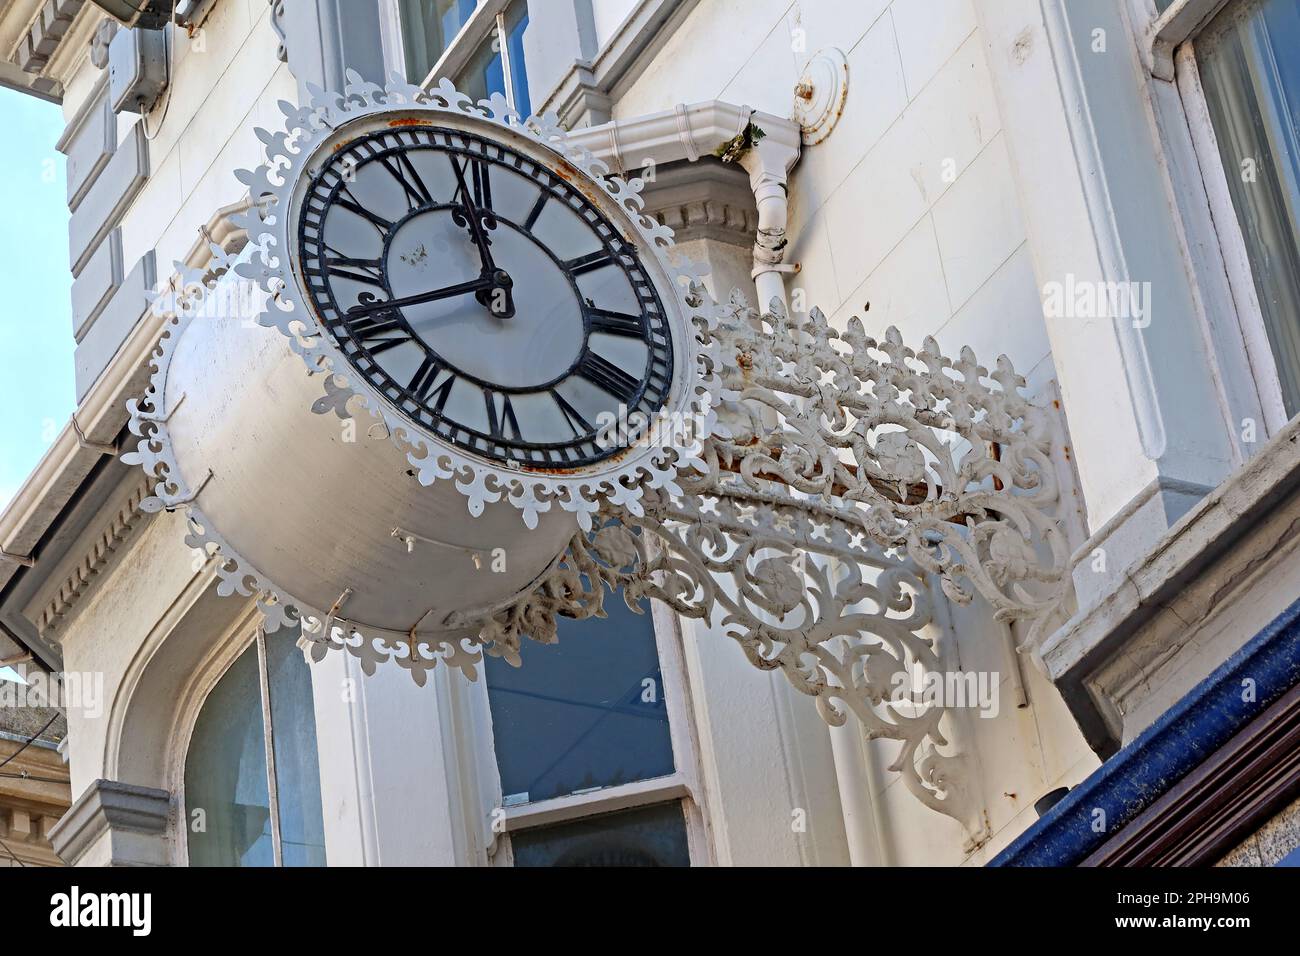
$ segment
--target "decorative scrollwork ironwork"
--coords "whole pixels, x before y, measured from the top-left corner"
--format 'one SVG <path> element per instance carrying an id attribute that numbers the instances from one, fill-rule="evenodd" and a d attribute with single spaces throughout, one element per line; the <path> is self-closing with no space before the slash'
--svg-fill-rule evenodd
<path id="1" fill-rule="evenodd" d="M 715 625 L 737 642 L 755 667 L 782 670 L 796 689 L 813 697 L 826 722 L 840 726 L 852 712 L 868 737 L 900 741 L 893 769 L 921 802 L 962 822 L 973 845 L 987 836 L 983 812 L 968 789 L 964 755 L 955 751 L 944 732 L 945 707 L 920 699 L 906 674 L 942 672 L 926 576 L 937 576 L 944 594 L 961 604 L 983 595 L 1000 619 L 1040 622 L 1063 597 L 1068 584 L 1066 540 L 1051 512 L 1057 497 L 1046 418 L 1018 393 L 1025 383 L 1003 356 L 992 375 L 965 349 L 957 363 L 942 356 L 932 338 L 914 353 L 891 328 L 882 342 L 867 337 L 856 318 L 838 333 L 817 310 L 800 327 L 775 304 L 761 317 L 734 295 L 716 331 L 724 358 L 723 427 L 704 443 L 704 469 L 680 475 L 681 494 L 647 496 L 643 515 L 606 507 L 591 534 L 578 534 L 532 593 L 502 606 L 464 612 L 456 623 L 478 627 L 486 651 L 518 663 L 521 638 L 555 641 L 557 614 L 578 619 L 602 615 L 605 595 L 619 591 L 635 610 L 644 597 L 662 601 L 681 615 Z"/>

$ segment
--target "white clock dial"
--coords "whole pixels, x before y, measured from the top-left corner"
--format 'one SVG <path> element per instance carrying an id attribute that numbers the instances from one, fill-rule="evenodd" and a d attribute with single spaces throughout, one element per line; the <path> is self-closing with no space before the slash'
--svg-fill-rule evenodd
<path id="1" fill-rule="evenodd" d="M 301 202 L 297 239 L 301 274 L 318 319 L 356 370 L 401 411 L 447 442 L 488 458 L 542 468 L 569 468 L 600 462 L 639 436 L 606 428 L 610 420 L 647 422 L 667 404 L 673 376 L 673 343 L 664 306 L 635 249 L 580 188 L 525 154 L 482 135 L 432 124 L 412 123 L 373 131 L 346 142 L 315 169 Z"/>

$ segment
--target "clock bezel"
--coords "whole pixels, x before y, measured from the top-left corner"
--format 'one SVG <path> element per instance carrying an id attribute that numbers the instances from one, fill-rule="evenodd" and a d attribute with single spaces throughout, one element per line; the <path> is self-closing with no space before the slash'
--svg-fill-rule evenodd
<path id="1" fill-rule="evenodd" d="M 514 462 L 524 467 L 571 468 L 592 465 L 622 453 L 618 443 L 601 444 L 599 427 L 566 442 L 531 442 L 483 432 L 443 415 L 396 380 L 353 331 L 324 262 L 324 222 L 340 192 L 350 183 L 337 169 L 351 156 L 353 169 L 416 149 L 481 160 L 520 176 L 550 198 L 577 214 L 624 276 L 645 318 L 646 366 L 625 409 L 646 416 L 647 425 L 620 435 L 628 442 L 638 441 L 651 418 L 668 404 L 675 364 L 670 316 L 643 256 L 610 216 L 568 178 L 499 137 L 494 141 L 473 130 L 431 121 L 381 125 L 332 146 L 327 142 L 316 150 L 327 159 L 314 167 L 310 158 L 303 189 L 294 194 L 298 203 L 293 260 L 316 320 L 334 340 L 354 370 L 399 411 L 438 437 L 468 452 L 501 463 Z M 477 387 L 510 396 L 546 392 L 573 375 L 591 348 L 592 320 L 575 277 L 560 256 L 523 225 L 494 210 L 497 226 L 513 229 L 539 248 L 565 276 L 582 323 L 582 346 L 566 369 L 542 384 L 520 386 L 491 382 L 455 366 L 411 328 L 400 310 L 395 310 L 400 323 L 425 354 Z M 421 215 L 455 208 L 454 202 L 436 201 L 407 211 L 393 223 L 384 240 L 380 259 L 389 257 L 392 240 L 408 221 Z M 419 132 L 427 138 L 423 143 L 400 144 L 401 137 Z M 385 272 L 381 286 L 390 297 L 394 294 Z M 400 140 L 393 146 L 381 141 L 386 137 Z M 319 209 L 309 208 L 312 199 L 321 201 Z"/>
<path id="2" fill-rule="evenodd" d="M 252 260 L 238 267 L 238 275 L 255 280 L 273 300 L 255 321 L 282 331 L 311 374 L 323 373 L 324 393 L 311 410 L 348 419 L 367 414 L 382 424 L 360 425 L 367 434 L 384 433 L 405 452 L 411 475 L 424 485 L 449 480 L 463 496 L 472 515 L 480 515 L 487 504 L 505 500 L 520 511 L 526 527 L 536 527 L 539 515 L 556 507 L 573 514 L 584 531 L 604 503 L 637 511 L 647 488 L 676 492 L 679 472 L 702 469 L 703 441 L 718 427 L 714 406 L 721 391 L 716 371 L 722 364 L 711 331 L 718 322 L 718 311 L 689 262 L 674 264 L 672 230 L 642 213 L 641 182 L 617 177 L 585 148 L 571 140 L 552 115 L 522 119 L 499 94 L 476 103 L 445 80 L 428 90 L 394 77 L 385 88 L 353 76 L 342 93 L 313 92 L 313 104 L 302 108 L 281 102 L 287 121 L 284 132 L 259 133 L 267 146 L 266 161 L 256 170 L 236 173 L 250 188 L 252 205 L 236 222 L 246 228 L 254 246 Z M 449 125 L 496 139 L 569 180 L 639 251 L 642 265 L 658 293 L 672 331 L 673 368 L 667 403 L 639 440 L 596 462 L 565 467 L 540 467 L 489 458 L 446 441 L 400 411 L 353 368 L 336 342 L 318 323 L 297 264 L 296 213 L 313 163 L 334 145 L 382 123 L 394 127 L 413 123 Z"/>

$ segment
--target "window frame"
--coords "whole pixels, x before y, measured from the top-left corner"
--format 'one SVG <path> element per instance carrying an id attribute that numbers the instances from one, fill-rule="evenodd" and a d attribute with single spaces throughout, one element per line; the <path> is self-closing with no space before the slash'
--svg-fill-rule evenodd
<path id="1" fill-rule="evenodd" d="M 1173 0 L 1163 13 L 1157 11 L 1154 0 L 1131 0 L 1143 61 L 1155 79 L 1173 82 L 1190 137 L 1192 155 L 1188 157 L 1203 185 L 1212 220 L 1213 238 L 1225 271 L 1234 310 L 1232 318 L 1209 316 L 1209 322 L 1230 321 L 1242 344 L 1253 381 L 1255 396 L 1263 415 L 1262 432 L 1270 438 L 1288 423 L 1276 362 L 1256 290 L 1248 249 L 1232 197 L 1197 65 L 1196 43 L 1207 27 L 1230 6 L 1252 0 Z M 1162 133 L 1162 146 L 1167 152 L 1179 148 Z"/>
<path id="2" fill-rule="evenodd" d="M 270 679 L 266 653 L 266 634 L 260 612 L 254 607 L 226 636 L 195 675 L 185 696 L 191 702 L 184 712 L 183 727 L 169 776 L 173 782 L 172 790 L 177 795 L 178 821 L 173 864 L 188 867 L 190 863 L 188 841 L 190 824 L 185 784 L 185 768 L 198 719 L 212 692 L 234 664 L 252 646 L 256 646 L 257 666 L 272 838 L 273 868 L 283 868 L 283 852 L 274 748 L 274 731 L 271 720 Z M 296 642 L 301 652 L 304 640 L 300 635 Z"/>
<path id="3" fill-rule="evenodd" d="M 696 732 L 680 622 L 674 610 L 648 599 L 659 662 L 675 769 L 672 774 L 523 804 L 506 806 L 496 763 L 496 754 L 485 680 L 473 685 L 482 696 L 482 709 L 487 715 L 481 744 L 486 748 L 485 766 L 492 778 L 488 785 L 494 797 L 490 822 L 492 841 L 488 848 L 489 866 L 514 866 L 512 834 L 647 806 L 675 802 L 683 811 L 691 866 L 710 865 L 714 860 L 708 829 Z M 599 626 L 594 618 L 587 624 Z"/>
<path id="4" fill-rule="evenodd" d="M 476 8 L 445 48 L 427 75 L 418 81 L 410 77 L 402 42 L 403 25 L 397 0 L 383 0 L 381 8 L 381 32 L 386 61 L 389 69 L 398 71 L 410 81 L 426 89 L 435 88 L 440 77 L 454 77 L 463 71 L 474 54 L 495 28 L 503 39 L 506 35 L 505 16 L 513 0 L 479 0 Z M 500 50 L 506 98 L 513 109 L 516 105 L 509 49 L 509 44 L 503 41 Z"/>

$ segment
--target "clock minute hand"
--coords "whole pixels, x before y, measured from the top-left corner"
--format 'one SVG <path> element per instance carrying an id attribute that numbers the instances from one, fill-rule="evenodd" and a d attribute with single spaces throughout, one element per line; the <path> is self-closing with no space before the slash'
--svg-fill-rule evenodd
<path id="1" fill-rule="evenodd" d="M 494 283 L 491 277 L 482 276 L 477 279 L 430 291 L 399 298 L 376 301 L 370 301 L 372 294 L 367 292 L 359 297 L 363 302 L 347 310 L 347 315 L 362 315 L 385 310 L 397 309 L 407 306 L 420 304 L 474 292 L 479 292 L 493 288 Z"/>
<path id="2" fill-rule="evenodd" d="M 488 246 L 489 244 L 483 232 L 480 212 L 475 205 L 470 191 L 465 180 L 463 171 L 454 158 L 451 164 L 458 184 L 460 203 L 466 218 L 466 222 L 479 253 L 484 274 L 489 274 L 497 271 Z"/>
<path id="3" fill-rule="evenodd" d="M 490 311 L 495 317 L 506 319 L 513 317 L 515 313 L 512 290 L 513 283 L 509 274 L 495 265 L 489 246 L 490 242 L 484 234 L 480 210 L 475 205 L 460 165 L 453 159 L 451 163 L 457 183 L 461 202 L 453 217 L 458 213 L 464 216 L 474 242 L 479 252 L 483 278 L 489 280 L 489 285 L 475 293 L 476 300 Z"/>

